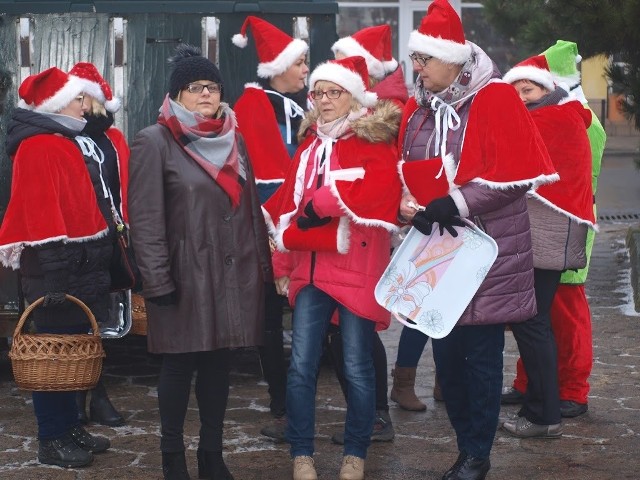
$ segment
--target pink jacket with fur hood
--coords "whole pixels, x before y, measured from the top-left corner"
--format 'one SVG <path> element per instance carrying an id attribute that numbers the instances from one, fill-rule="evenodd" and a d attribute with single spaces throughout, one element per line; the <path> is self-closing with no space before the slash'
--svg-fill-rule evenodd
<path id="1" fill-rule="evenodd" d="M 268 226 L 279 248 L 273 255 L 274 278 L 290 277 L 289 300 L 294 307 L 298 292 L 307 285 L 312 284 L 332 297 L 359 316 L 375 322 L 377 331 L 387 328 L 390 322 L 389 313 L 376 303 L 373 290 L 390 259 L 390 233 L 396 230 L 396 218 L 401 192 L 401 185 L 396 171 L 397 151 L 395 140 L 401 112 L 394 104 L 380 106 L 374 111 L 352 122 L 350 130 L 328 146 L 315 129 L 317 117 L 312 113 L 304 120 L 300 131 L 305 134 L 284 184 L 276 192 L 263 206 Z M 296 222 L 310 199 L 319 217 L 332 217 L 332 223 L 302 231 L 297 229 Z M 325 164 L 323 176 L 329 175 L 329 182 L 318 178 L 319 167 L 315 150 L 320 148 L 330 151 L 329 168 Z M 350 172 L 356 172 L 355 177 L 344 176 Z"/>

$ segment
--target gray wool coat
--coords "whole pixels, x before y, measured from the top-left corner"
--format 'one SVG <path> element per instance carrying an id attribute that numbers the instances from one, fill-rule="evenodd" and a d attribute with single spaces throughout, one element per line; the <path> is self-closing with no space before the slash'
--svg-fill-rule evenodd
<path id="1" fill-rule="evenodd" d="M 236 134 L 239 156 L 247 174 L 239 206 L 234 210 L 226 193 L 179 145 L 166 127 L 156 124 L 144 129 L 137 134 L 131 148 L 129 192 L 129 214 L 132 241 L 143 280 L 143 294 L 146 299 L 177 291 L 177 305 L 159 306 L 146 300 L 148 319 L 148 350 L 153 353 L 181 353 L 260 345 L 263 339 L 264 282 L 273 279 L 267 233 L 256 190 L 253 174 L 241 136 Z"/>

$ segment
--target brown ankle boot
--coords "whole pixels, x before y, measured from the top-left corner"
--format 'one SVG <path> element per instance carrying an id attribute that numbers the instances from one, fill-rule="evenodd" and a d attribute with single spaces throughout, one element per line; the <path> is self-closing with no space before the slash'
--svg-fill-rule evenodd
<path id="1" fill-rule="evenodd" d="M 433 398 L 437 401 L 444 401 L 439 380 L 437 373 L 436 373 L 434 381 L 433 396 Z"/>
<path id="2" fill-rule="evenodd" d="M 390 395 L 391 400 L 397 402 L 401 408 L 411 411 L 422 411 L 426 410 L 426 405 L 419 400 L 416 395 L 414 390 L 417 367 L 400 367 L 396 366 L 392 371 L 393 381 L 393 386 Z"/>

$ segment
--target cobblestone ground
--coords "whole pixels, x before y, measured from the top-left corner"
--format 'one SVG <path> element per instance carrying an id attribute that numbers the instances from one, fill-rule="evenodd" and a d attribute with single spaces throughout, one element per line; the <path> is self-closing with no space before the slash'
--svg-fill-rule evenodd
<path id="1" fill-rule="evenodd" d="M 630 308 L 628 277 L 629 266 L 624 241 L 628 224 L 601 224 L 594 252 L 588 292 L 592 308 L 594 333 L 594 363 L 588 413 L 576 419 L 567 419 L 564 424 L 564 436 L 558 440 L 518 440 L 498 430 L 492 455 L 492 469 L 488 477 L 493 480 L 520 479 L 553 480 L 640 479 L 640 408 L 638 367 L 640 363 L 639 316 Z M 70 470 L 39 465 L 36 460 L 37 451 L 36 428 L 29 394 L 15 389 L 11 381 L 10 367 L 5 357 L 0 363 L 0 478 L 18 480 L 161 479 L 156 383 L 158 368 L 157 358 L 146 354 L 142 337 L 107 344 L 106 378 L 112 400 L 127 418 L 127 426 L 116 428 L 92 425 L 89 431 L 111 437 L 112 449 L 96 457 L 92 465 L 84 469 Z M 424 413 L 405 412 L 392 403 L 390 413 L 397 433 L 394 442 L 374 444 L 370 449 L 366 467 L 368 480 L 438 479 L 456 458 L 457 450 L 443 404 L 434 402 L 431 396 L 433 381 L 433 362 L 429 345 L 420 363 L 417 392 L 429 407 Z M 236 357 L 225 430 L 225 458 L 236 480 L 277 480 L 291 478 L 287 445 L 273 443 L 260 435 L 259 429 L 270 421 L 266 386 L 261 379 L 257 354 L 247 350 Z M 330 436 L 341 428 L 345 412 L 345 404 L 331 368 L 324 366 L 318 384 L 316 462 L 320 479 L 337 479 L 342 449 L 330 443 Z M 198 431 L 197 408 L 192 400 L 185 427 L 188 460 L 192 477 L 197 478 L 195 455 Z M 512 335 L 508 332 L 505 356 L 505 386 L 512 380 L 517 352 Z M 381 335 L 387 349 L 390 369 L 395 358 L 400 325 L 392 323 L 392 328 Z M 504 407 L 501 413 L 504 418 L 515 413 L 516 407 Z"/>

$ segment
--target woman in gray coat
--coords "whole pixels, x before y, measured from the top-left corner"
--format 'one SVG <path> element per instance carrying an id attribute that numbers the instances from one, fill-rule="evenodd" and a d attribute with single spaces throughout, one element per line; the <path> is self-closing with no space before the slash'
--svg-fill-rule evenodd
<path id="1" fill-rule="evenodd" d="M 132 240 L 142 277 L 148 317 L 148 349 L 163 357 L 158 389 L 164 479 L 188 479 L 183 440 L 183 428 L 193 372 L 197 372 L 195 388 L 201 421 L 198 463 L 199 478 L 233 479 L 222 460 L 222 430 L 229 389 L 229 349 L 262 344 L 263 283 L 272 278 L 268 239 L 251 169 L 241 137 L 236 131 L 235 115 L 228 105 L 221 102 L 223 86 L 219 70 L 194 47 L 180 45 L 174 58 L 169 91 L 160 110 L 158 123 L 139 132 L 132 145 L 130 165 L 129 206 Z"/>

